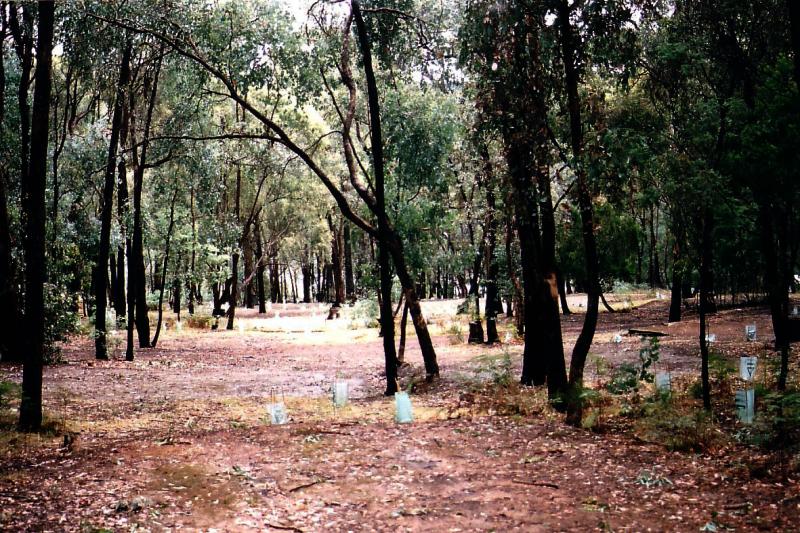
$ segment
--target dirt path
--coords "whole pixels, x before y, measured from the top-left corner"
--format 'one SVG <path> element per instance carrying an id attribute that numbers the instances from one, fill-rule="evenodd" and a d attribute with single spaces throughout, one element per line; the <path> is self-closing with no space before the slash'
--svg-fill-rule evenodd
<path id="1" fill-rule="evenodd" d="M 46 369 L 46 408 L 52 419 L 77 435 L 65 448 L 62 436 L 28 437 L 7 433 L 0 442 L 0 531 L 99 531 L 103 530 L 334 531 L 584 531 L 594 529 L 621 531 L 697 531 L 709 523 L 744 530 L 791 530 L 800 523 L 800 491 L 796 482 L 754 478 L 729 448 L 702 455 L 666 451 L 660 446 L 639 441 L 626 433 L 600 434 L 564 427 L 537 392 L 528 393 L 534 415 L 498 416 L 477 406 L 467 389 L 480 374 L 474 358 L 508 351 L 516 365 L 522 347 L 517 343 L 495 348 L 460 344 L 448 302 L 428 306 L 444 378 L 432 388 L 419 387 L 413 396 L 416 420 L 411 426 L 392 423 L 393 402 L 382 397 L 381 344 L 374 330 L 355 327 L 347 317 L 331 325 L 320 318 L 317 306 L 278 306 L 265 318 L 243 311 L 244 332 L 167 330 L 157 350 L 141 350 L 133 364 L 119 360 L 95 362 L 88 341 L 75 341 L 64 348 L 66 364 Z M 627 313 L 603 314 L 593 354 L 615 366 L 638 357 L 639 338 L 624 337 L 616 344 L 613 336 L 634 326 L 665 330 L 661 364 L 677 373 L 695 371 L 696 324 L 663 325 L 664 301 Z M 759 350 L 759 344 L 744 342 L 744 323 L 757 323 L 761 339 L 770 335 L 764 309 L 720 312 L 712 322 L 719 353 L 733 357 L 743 350 Z M 263 418 L 272 387 L 283 391 L 292 421 L 284 426 L 269 426 Z M 329 386 L 337 374 L 349 380 L 353 400 L 347 408 L 334 411 L 328 399 Z M 406 357 L 415 367 L 404 371 L 404 384 L 419 375 L 420 357 L 412 335 Z M 569 348 L 580 330 L 580 315 L 565 318 L 565 345 Z M 2 379 L 19 380 L 19 368 L 2 365 Z"/>

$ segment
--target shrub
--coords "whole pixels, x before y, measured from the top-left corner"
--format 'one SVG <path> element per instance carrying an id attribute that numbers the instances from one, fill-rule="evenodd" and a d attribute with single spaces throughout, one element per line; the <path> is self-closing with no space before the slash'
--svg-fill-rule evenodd
<path id="1" fill-rule="evenodd" d="M 637 425 L 637 429 L 641 436 L 646 440 L 664 445 L 667 449 L 677 451 L 705 451 L 713 447 L 719 439 L 719 435 L 710 414 L 693 406 L 683 406 L 666 402 L 650 403 L 645 411 L 645 415 Z"/>
<path id="2" fill-rule="evenodd" d="M 195 314 L 187 316 L 185 319 L 184 318 L 186 326 L 190 328 L 201 329 L 210 329 L 212 320 L 212 316 Z"/>
<path id="3" fill-rule="evenodd" d="M 482 380 L 483 376 L 487 376 L 494 385 L 506 387 L 514 382 L 513 369 L 513 363 L 510 354 L 506 348 L 501 355 L 485 354 L 478 356 L 475 360 L 476 364 L 474 371 L 478 380 Z"/>
<path id="4" fill-rule="evenodd" d="M 379 327 L 379 318 L 380 312 L 377 300 L 366 298 L 357 301 L 350 312 L 350 317 L 352 321 L 359 324 L 362 323 L 367 327 Z"/>
<path id="5" fill-rule="evenodd" d="M 625 394 L 633 391 L 638 390 L 638 386 L 640 371 L 633 363 L 623 363 L 614 371 L 609 382 L 606 386 L 607 390 L 615 394 Z"/>

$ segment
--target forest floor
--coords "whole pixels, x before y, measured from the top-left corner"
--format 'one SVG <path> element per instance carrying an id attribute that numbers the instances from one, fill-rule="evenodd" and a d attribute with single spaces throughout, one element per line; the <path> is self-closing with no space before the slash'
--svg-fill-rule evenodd
<path id="1" fill-rule="evenodd" d="M 465 345 L 466 318 L 455 318 L 456 301 L 425 302 L 441 367 L 441 379 L 430 385 L 423 383 L 419 349 L 410 330 L 401 385 L 413 387 L 414 423 L 400 425 L 393 422 L 394 401 L 383 397 L 382 350 L 376 329 L 361 328 L 355 319 L 323 320 L 326 310 L 316 305 L 274 305 L 265 316 L 246 309 L 236 312 L 244 330 L 214 331 L 169 325 L 156 349 L 137 350 L 136 362 L 125 362 L 118 343 L 112 361 L 94 361 L 91 342 L 83 336 L 63 346 L 64 363 L 45 368 L 45 408 L 51 432 L 23 436 L 6 427 L 0 433 L 0 531 L 421 531 L 648 531 L 800 531 L 800 486 L 795 472 L 779 471 L 773 458 L 732 438 L 742 427 L 735 421 L 732 388 L 715 389 L 715 421 L 692 418 L 693 451 L 672 451 L 647 431 L 660 423 L 651 416 L 649 425 L 617 415 L 619 403 L 599 401 L 594 423 L 587 429 L 570 428 L 547 404 L 541 391 L 516 388 L 522 344 L 507 334 L 511 324 L 500 321 L 502 346 Z M 639 362 L 640 337 L 625 334 L 630 327 L 664 331 L 656 370 L 670 370 L 675 384 L 692 381 L 699 369 L 696 316 L 674 325 L 665 325 L 667 300 L 655 300 L 625 313 L 602 313 L 586 374 L 590 382 L 602 385 L 622 362 Z M 744 341 L 744 325 L 756 323 L 759 339 L 771 339 L 769 316 L 763 307 L 718 312 L 710 319 L 719 361 L 737 362 L 741 354 L 767 356 L 765 343 Z M 265 409 L 275 389 L 291 416 L 288 424 L 271 426 Z M 349 381 L 350 404 L 334 410 L 329 392 L 336 375 Z M 565 317 L 563 330 L 567 355 L 581 327 L 582 314 Z M 1 364 L 0 380 L 20 382 L 20 366 Z M 13 420 L 16 403 L 1 405 L 5 419 Z M 765 381 L 773 362 L 766 361 L 756 379 Z M 675 403 L 694 409 L 697 402 L 687 395 Z M 645 404 L 646 390 L 631 399 Z"/>

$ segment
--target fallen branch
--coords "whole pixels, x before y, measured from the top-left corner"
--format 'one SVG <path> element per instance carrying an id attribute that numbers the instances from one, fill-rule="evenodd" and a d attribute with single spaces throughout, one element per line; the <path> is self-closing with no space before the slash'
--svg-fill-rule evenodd
<path id="1" fill-rule="evenodd" d="M 546 487 L 555 489 L 559 489 L 559 486 L 555 484 L 547 482 L 530 481 L 518 479 L 513 479 L 512 482 L 525 485 L 536 486 Z"/>
<path id="2" fill-rule="evenodd" d="M 270 528 L 281 530 L 285 530 L 292 531 L 299 533 L 304 533 L 303 530 L 293 526 L 287 526 L 266 522 L 265 525 Z"/>
<path id="3" fill-rule="evenodd" d="M 317 484 L 323 483 L 329 480 L 324 478 L 320 478 L 311 482 L 303 484 L 297 486 L 287 490 L 286 492 L 290 493 L 298 491 L 303 489 L 308 488 Z"/>

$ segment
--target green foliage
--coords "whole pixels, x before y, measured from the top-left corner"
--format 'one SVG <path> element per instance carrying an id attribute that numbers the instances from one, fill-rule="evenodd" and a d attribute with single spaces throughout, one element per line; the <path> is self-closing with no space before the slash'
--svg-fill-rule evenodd
<path id="1" fill-rule="evenodd" d="M 654 373 L 648 370 L 659 360 L 660 352 L 660 343 L 658 337 L 642 337 L 643 346 L 639 351 L 639 357 L 640 363 L 638 379 L 645 382 L 650 383 L 654 382 L 655 377 Z"/>
<path id="2" fill-rule="evenodd" d="M 697 452 L 706 451 L 714 447 L 719 442 L 719 434 L 710 414 L 703 410 L 691 405 L 689 406 L 676 403 L 657 402 L 648 405 L 645 410 L 645 416 L 637 422 L 637 432 L 647 440 L 661 444 L 670 450 L 681 451 L 693 451 Z"/>
<path id="3" fill-rule="evenodd" d="M 75 310 L 75 302 L 73 296 L 56 286 L 48 283 L 45 287 L 45 348 L 44 359 L 46 364 L 61 362 L 61 352 L 59 343 L 67 340 L 68 336 L 78 332 L 78 316 Z"/>
<path id="4" fill-rule="evenodd" d="M 21 392 L 21 388 L 20 385 L 14 382 L 2 380 L 0 383 L 0 412 L 8 409 L 13 402 L 18 399 Z"/>
<path id="5" fill-rule="evenodd" d="M 613 371 L 611 378 L 606 387 L 609 391 L 615 394 L 625 394 L 634 391 L 638 389 L 640 370 L 637 366 L 630 363 L 623 363 Z"/>
<path id="6" fill-rule="evenodd" d="M 369 298 L 363 298 L 357 301 L 350 312 L 351 320 L 359 322 L 367 327 L 378 327 L 380 326 L 379 322 L 380 310 L 377 299 Z"/>
<path id="7" fill-rule="evenodd" d="M 487 377 L 492 384 L 502 387 L 506 387 L 516 381 L 513 375 L 514 367 L 509 351 L 505 348 L 502 354 L 482 354 L 474 359 L 475 365 L 473 369 L 477 379 L 481 380 Z"/>

